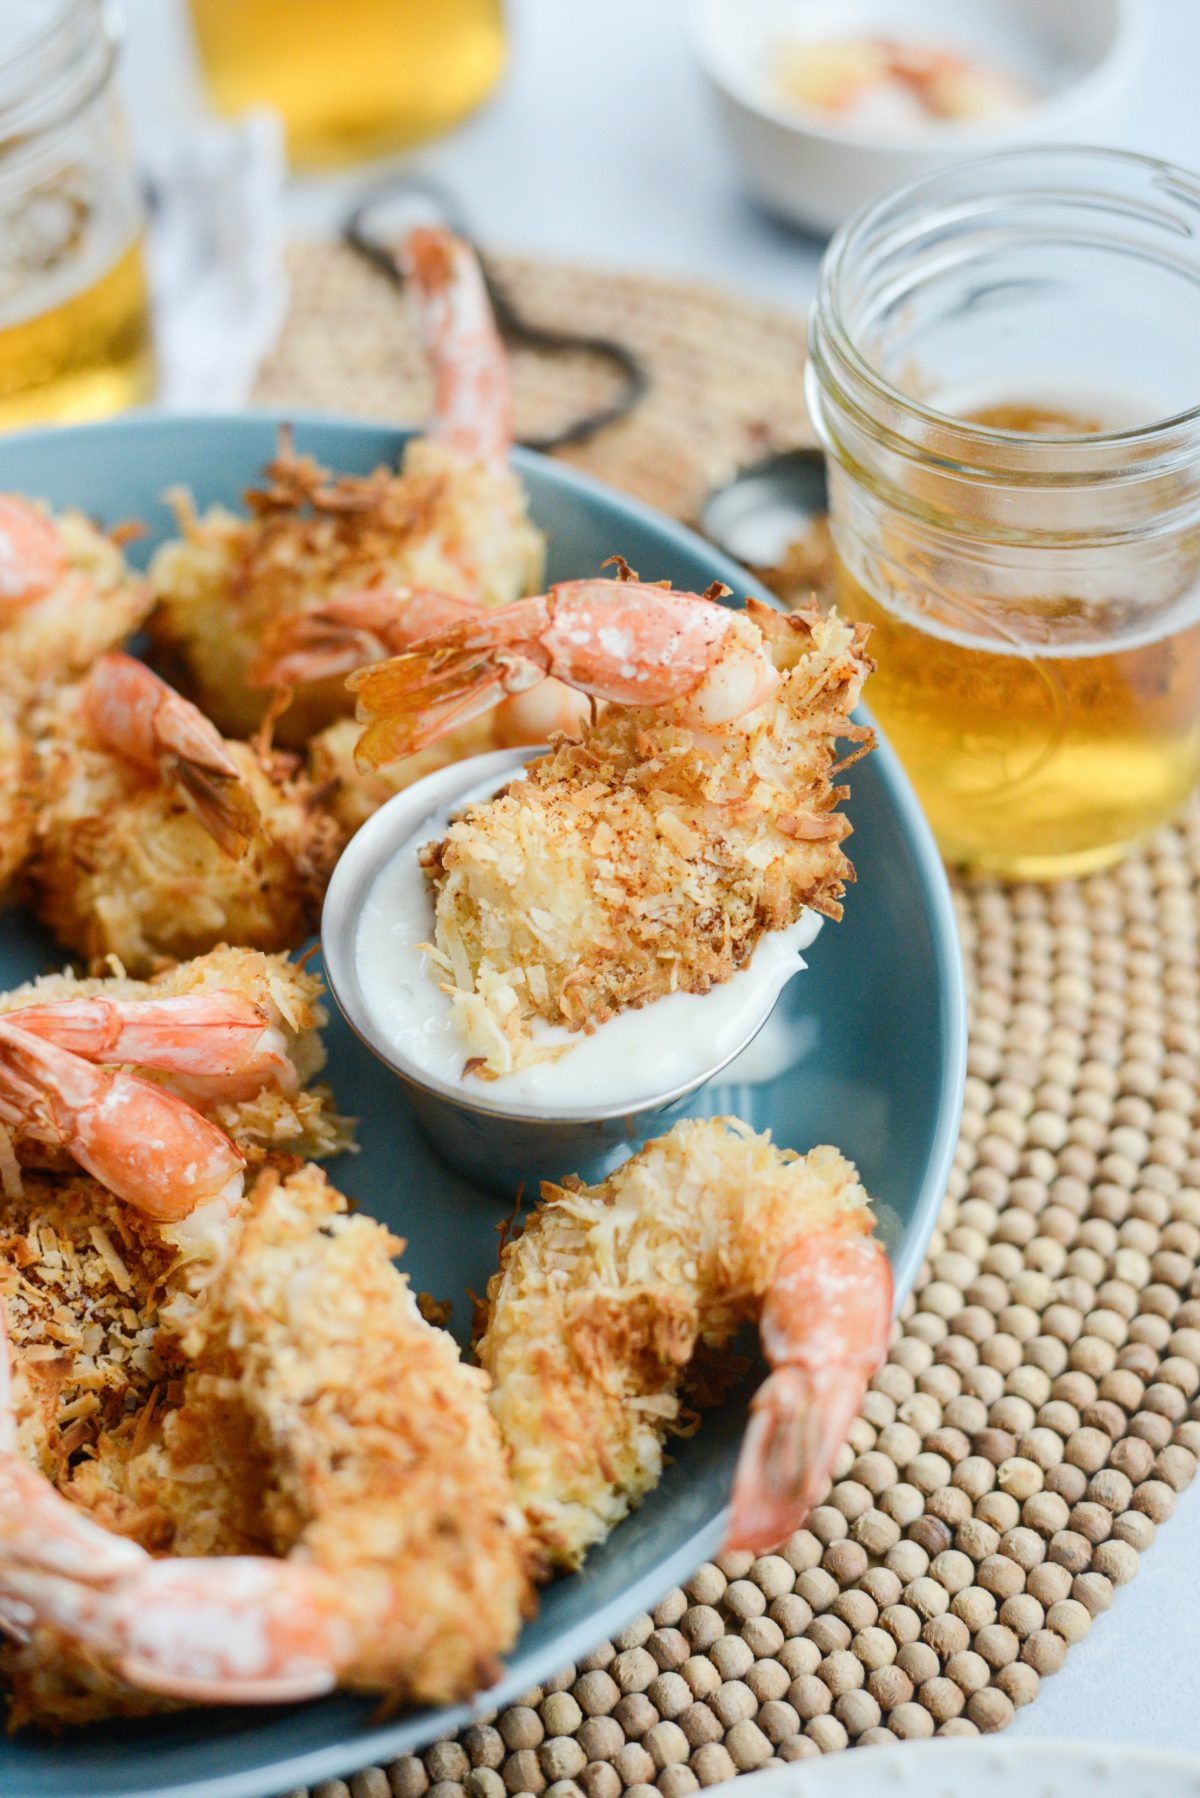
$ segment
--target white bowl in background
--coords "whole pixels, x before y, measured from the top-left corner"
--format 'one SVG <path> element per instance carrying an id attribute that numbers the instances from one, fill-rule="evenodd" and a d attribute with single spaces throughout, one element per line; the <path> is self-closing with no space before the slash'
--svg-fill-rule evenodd
<path id="1" fill-rule="evenodd" d="M 1143 0 L 927 0 L 694 0 L 691 17 L 691 42 L 748 189 L 771 210 L 812 231 L 831 232 L 853 213 L 888 191 L 948 163 L 1016 145 L 1043 142 L 1107 142 L 1139 61 L 1144 21 Z M 1028 108 L 988 123 L 934 121 L 905 130 L 871 132 L 827 121 L 818 113 L 791 107 L 772 90 L 771 63 L 777 45 L 859 35 L 881 35 L 951 48 L 1028 80 L 1038 96 Z"/>

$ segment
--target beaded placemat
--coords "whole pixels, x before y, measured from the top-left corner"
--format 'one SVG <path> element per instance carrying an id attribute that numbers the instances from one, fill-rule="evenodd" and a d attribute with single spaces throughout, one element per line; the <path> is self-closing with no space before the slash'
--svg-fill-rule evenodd
<path id="1" fill-rule="evenodd" d="M 316 1787 L 311 1798 L 498 1798 L 527 1792 L 553 1798 L 675 1798 L 746 1771 L 863 1742 L 1000 1730 L 1112 1604 L 1195 1472 L 1200 1446 L 1200 1139 L 1199 806 L 1112 873 L 1049 888 L 960 881 L 956 901 L 971 996 L 970 1066 L 961 1136 L 944 1210 L 890 1354 L 842 1451 L 829 1497 L 779 1555 L 724 1555 L 586 1659 L 509 1709 L 418 1755 Z M 523 305 L 538 319 L 624 335 L 649 361 L 656 387 L 636 416 L 570 455 L 574 461 L 682 516 L 740 460 L 802 434 L 802 323 L 676 283 L 505 260 L 502 265 Z M 413 420 L 428 402 L 423 370 L 405 311 L 388 285 L 341 250 L 311 247 L 293 253 L 293 311 L 256 398 Z M 593 404 L 608 375 L 583 359 L 556 367 L 522 355 L 517 369 L 519 426 L 532 432 Z"/>

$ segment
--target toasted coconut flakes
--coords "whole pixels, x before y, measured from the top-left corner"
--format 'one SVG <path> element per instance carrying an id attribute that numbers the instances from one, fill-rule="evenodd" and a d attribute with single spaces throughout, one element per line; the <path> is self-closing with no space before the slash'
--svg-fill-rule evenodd
<path id="1" fill-rule="evenodd" d="M 95 1247 L 107 1266 L 119 1290 L 124 1293 L 131 1291 L 133 1283 L 128 1271 L 115 1249 L 107 1233 L 101 1226 L 94 1225 L 89 1228 L 89 1235 Z"/>

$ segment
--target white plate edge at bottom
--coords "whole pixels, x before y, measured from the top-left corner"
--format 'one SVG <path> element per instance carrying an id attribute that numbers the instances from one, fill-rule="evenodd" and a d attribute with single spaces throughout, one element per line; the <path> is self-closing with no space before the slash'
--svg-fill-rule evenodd
<path id="1" fill-rule="evenodd" d="M 1011 1740 L 991 1736 L 876 1745 L 748 1774 L 737 1780 L 737 1798 L 833 1798 L 946 1798 L 1082 1798 L 1086 1790 L 1095 1798 L 1092 1782 L 1117 1775 L 1141 1777 L 1145 1785 L 1122 1784 L 1111 1798 L 1200 1798 L 1200 1754 L 1111 1742 L 1054 1737 Z M 1071 1785 L 1033 1783 L 1065 1777 L 1071 1778 Z"/>

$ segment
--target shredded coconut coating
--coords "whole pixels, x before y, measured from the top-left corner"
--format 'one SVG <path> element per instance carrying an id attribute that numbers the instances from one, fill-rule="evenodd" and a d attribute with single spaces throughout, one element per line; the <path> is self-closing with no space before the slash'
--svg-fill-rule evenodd
<path id="1" fill-rule="evenodd" d="M 0 627 L 0 700 L 21 711 L 48 685 L 73 680 L 85 673 L 102 654 L 118 647 L 144 622 L 153 602 L 147 579 L 129 569 L 118 546 L 78 511 L 51 515 L 70 565 L 55 587 L 32 604 L 15 611 Z"/>
<path id="2" fill-rule="evenodd" d="M 345 1202 L 311 1166 L 280 1183 L 262 1176 L 233 1256 L 197 1320 L 201 1357 L 209 1367 L 228 1367 L 271 1467 L 261 1509 L 275 1547 L 336 1574 L 350 1616 L 359 1621 L 359 1646 L 346 1683 L 437 1703 L 465 1695 L 494 1679 L 530 1599 L 527 1540 L 481 1373 L 463 1364 L 452 1336 L 424 1321 L 404 1275 L 391 1262 L 403 1245 L 372 1219 L 345 1215 Z"/>
<path id="3" fill-rule="evenodd" d="M 674 723 L 676 708 L 610 708 L 576 741 L 562 741 L 499 797 L 468 808 L 424 857 L 436 904 L 436 953 L 449 985 L 475 1073 L 493 1079 L 538 1056 L 528 1037 L 532 1018 L 588 1032 L 615 1014 L 675 991 L 704 992 L 744 966 L 763 934 L 792 924 L 807 906 L 836 919 L 853 870 L 841 846 L 851 824 L 835 807 L 849 789 L 836 785 L 838 740 L 870 738 L 849 719 L 869 667 L 863 628 L 815 614 L 780 615 L 751 601 L 748 612 L 785 677 L 773 699 L 717 732 L 703 733 Z"/>
<path id="4" fill-rule="evenodd" d="M 12 1351 L 19 1448 L 55 1482 L 64 1479 L 74 1457 L 95 1453 L 99 1439 L 121 1433 L 142 1411 L 165 1372 L 157 1341 L 158 1287 L 175 1256 L 158 1231 L 88 1176 L 24 1175 L 17 1190 L 6 1191 L 0 1211 L 0 1289 Z"/>
<path id="5" fill-rule="evenodd" d="M 263 1171 L 228 1233 L 201 1262 L 173 1259 L 167 1233 L 145 1225 L 145 1245 L 126 1248 L 138 1285 L 124 1302 L 153 1321 L 154 1359 L 136 1392 L 122 1396 L 123 1425 L 95 1436 L 94 1456 L 67 1467 L 47 1436 L 45 1399 L 29 1398 L 46 1326 L 24 1313 L 13 1335 L 22 1449 L 94 1516 L 159 1554 L 272 1554 L 304 1561 L 329 1572 L 329 1593 L 357 1643 L 343 1672 L 345 1683 L 401 1699 L 446 1703 L 492 1681 L 530 1603 L 530 1546 L 480 1372 L 463 1364 L 452 1337 L 425 1321 L 393 1257 L 403 1246 L 379 1224 L 347 1213 L 346 1202 L 313 1166 Z M 11 1685 L 10 1721 L 55 1727 L 166 1708 L 168 1702 L 135 1690 L 46 1628 L 25 1647 L 0 1652 L 0 1671 Z M 71 1228 L 83 1239 L 115 1206 L 92 1181 L 75 1181 Z M 75 1308 L 96 1288 L 114 1312 L 121 1303 L 102 1259 L 63 1296 Z M 38 1205 L 58 1219 L 64 1187 L 38 1182 Z M 119 1334 L 114 1324 L 103 1342 L 117 1383 Z M 17 1277 L 0 1262 L 0 1281 Z"/>
<path id="6" fill-rule="evenodd" d="M 488 604 L 504 603 L 536 589 L 541 579 L 545 540 L 528 519 L 522 483 L 509 468 L 469 459 L 431 438 L 409 443 L 400 475 L 382 466 L 367 477 L 333 477 L 310 458 L 296 455 L 286 445 L 266 471 L 266 488 L 246 495 L 252 514 L 247 520 L 218 507 L 198 517 L 185 494 L 176 499 L 182 537 L 161 547 L 152 562 L 151 577 L 157 608 L 149 629 L 172 663 L 172 679 L 230 736 L 250 736 L 263 720 L 270 696 L 247 683 L 266 631 L 283 619 L 319 605 L 336 592 L 389 584 L 429 587 Z M 354 706 L 340 678 L 305 686 L 275 728 L 280 741 L 298 746 L 335 719 L 351 714 Z"/>
<path id="7" fill-rule="evenodd" d="M 343 833 L 321 804 L 318 791 L 288 756 L 260 754 L 246 742 L 226 745 L 259 810 L 263 824 L 239 859 L 223 851 L 171 784 L 100 747 L 81 713 L 75 688 L 56 694 L 38 713 L 36 819 L 33 851 L 22 876 L 24 897 L 62 945 L 97 967 L 114 954 L 130 973 L 141 976 L 226 943 L 275 951 L 298 947 L 315 927 L 325 882 L 342 844 Z"/>
<path id="8" fill-rule="evenodd" d="M 639 1152 L 598 1187 L 543 1185 L 543 1203 L 503 1251 L 500 1270 L 488 1284 L 485 1330 L 476 1345 L 479 1361 L 493 1379 L 491 1407 L 510 1455 L 512 1482 L 535 1536 L 550 1562 L 572 1569 L 661 1479 L 665 1437 L 681 1425 L 681 1388 L 698 1348 L 722 1349 L 743 1324 L 756 1318 L 781 1254 L 795 1240 L 851 1216 L 867 1232 L 874 1223 L 854 1168 L 834 1148 L 820 1147 L 801 1158 L 733 1119 L 687 1120 Z"/>

